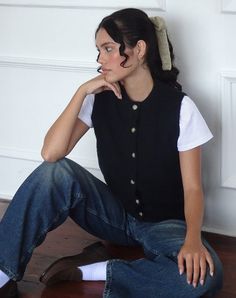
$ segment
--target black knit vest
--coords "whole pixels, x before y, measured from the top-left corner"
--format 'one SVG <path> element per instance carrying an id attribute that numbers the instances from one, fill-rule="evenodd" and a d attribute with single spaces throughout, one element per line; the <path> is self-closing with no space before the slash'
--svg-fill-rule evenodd
<path id="1" fill-rule="evenodd" d="M 154 222 L 170 219 L 184 219 L 184 206 L 183 189 L 179 161 L 179 154 L 177 148 L 177 142 L 179 135 L 179 121 L 181 104 L 184 94 L 158 81 L 154 85 L 153 89 L 147 98 L 142 102 L 135 102 L 129 99 L 123 87 L 122 90 L 123 99 L 119 101 L 112 91 L 105 91 L 96 95 L 92 115 L 92 120 L 97 141 L 97 151 L 100 168 L 104 176 L 106 182 L 114 196 L 121 201 L 127 212 L 140 220 Z"/>

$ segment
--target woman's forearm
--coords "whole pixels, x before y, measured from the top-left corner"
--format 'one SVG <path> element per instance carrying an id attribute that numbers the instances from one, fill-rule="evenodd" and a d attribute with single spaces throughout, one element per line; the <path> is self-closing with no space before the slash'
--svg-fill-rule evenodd
<path id="1" fill-rule="evenodd" d="M 63 157 L 67 154 L 70 141 L 73 130 L 78 117 L 78 114 L 80 110 L 85 97 L 86 97 L 86 92 L 80 87 L 76 92 L 69 103 L 65 109 L 58 118 L 53 124 L 48 131 L 45 137 L 44 142 L 41 153 L 43 158 L 48 161 L 55 161 Z"/>
<path id="2" fill-rule="evenodd" d="M 185 204 L 185 216 L 187 228 L 186 239 L 186 241 L 192 241 L 196 240 L 197 241 L 201 240 L 201 231 L 203 219 L 204 209 L 204 203 L 202 190 L 198 189 L 200 190 L 196 190 L 190 191 L 187 195 L 186 193 Z"/>
<path id="3" fill-rule="evenodd" d="M 109 90 L 113 92 L 119 98 L 121 98 L 121 92 L 120 87 L 118 82 L 110 83 L 106 81 L 104 75 L 99 75 L 84 83 L 77 91 L 65 109 L 48 131 L 45 138 L 41 154 L 44 159 L 52 162 L 64 157 L 71 149 L 72 145 L 87 131 L 88 127 L 84 124 L 78 123 L 78 114 L 81 108 L 83 102 L 87 94 L 96 94 L 101 92 L 105 90 Z"/>

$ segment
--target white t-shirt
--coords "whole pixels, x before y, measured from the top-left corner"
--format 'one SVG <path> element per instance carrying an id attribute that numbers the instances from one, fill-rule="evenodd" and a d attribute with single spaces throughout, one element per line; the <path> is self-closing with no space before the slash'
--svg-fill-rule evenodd
<path id="1" fill-rule="evenodd" d="M 180 117 L 180 121 L 179 125 L 180 127 L 180 132 L 177 144 L 178 151 L 184 151 L 192 149 L 205 143 L 210 140 L 213 136 L 201 114 L 196 106 L 192 100 L 188 96 L 184 96 L 181 104 Z M 89 127 L 93 126 L 91 118 L 92 110 L 93 110 L 94 98 L 95 98 L 94 94 L 89 94 L 85 99 L 82 106 L 78 117 Z"/>

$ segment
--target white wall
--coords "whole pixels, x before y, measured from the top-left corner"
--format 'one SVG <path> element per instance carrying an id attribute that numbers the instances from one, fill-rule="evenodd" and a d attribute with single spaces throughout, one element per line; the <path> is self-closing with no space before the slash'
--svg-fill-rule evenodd
<path id="1" fill-rule="evenodd" d="M 176 63 L 181 71 L 180 80 L 184 87 L 184 91 L 194 99 L 216 137 L 203 148 L 203 174 L 206 197 L 206 205 L 205 228 L 212 231 L 236 236 L 236 222 L 234 218 L 236 207 L 236 166 L 234 133 L 236 126 L 236 105 L 235 101 L 236 91 L 236 43 L 233 37 L 236 24 L 236 1 L 218 0 L 190 0 L 114 1 L 105 0 L 101 1 L 57 0 L 0 0 L 0 197 L 11 199 L 18 187 L 32 170 L 41 162 L 40 151 L 44 135 L 48 128 L 65 106 L 79 85 L 84 81 L 96 75 L 96 51 L 94 45 L 94 31 L 102 17 L 119 8 L 126 7 L 138 7 L 143 9 L 150 15 L 164 16 L 168 24 L 169 34 L 175 49 Z M 90 131 L 72 153 L 72 158 L 100 177 L 96 156 L 94 135 Z"/>

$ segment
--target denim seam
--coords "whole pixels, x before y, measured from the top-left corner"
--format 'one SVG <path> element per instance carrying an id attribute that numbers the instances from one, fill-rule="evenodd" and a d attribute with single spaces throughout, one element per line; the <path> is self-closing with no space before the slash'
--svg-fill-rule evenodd
<path id="1" fill-rule="evenodd" d="M 124 230 L 119 227 L 114 225 L 111 225 L 109 221 L 106 220 L 102 217 L 98 216 L 96 212 L 93 212 L 95 211 L 89 208 L 87 208 L 87 211 L 91 213 L 93 215 L 97 217 L 99 217 L 99 219 L 100 219 L 105 223 L 109 225 L 113 228 L 115 228 L 122 231 Z M 129 233 L 128 234 L 130 237 Z"/>
<path id="2" fill-rule="evenodd" d="M 113 278 L 112 268 L 115 262 L 116 263 L 122 263 L 129 264 L 129 261 L 124 260 L 120 259 L 111 259 L 113 260 L 109 260 L 107 264 L 107 273 L 105 285 L 103 294 L 103 298 L 108 298 L 112 297 L 112 291 L 111 287 Z"/>
<path id="3" fill-rule="evenodd" d="M 27 258 L 27 255 L 30 255 L 37 245 L 37 244 L 40 240 L 42 236 L 47 234 L 49 231 L 51 226 L 55 225 L 54 224 L 61 216 L 65 211 L 69 210 L 69 208 L 70 207 L 66 206 L 65 207 L 61 209 L 61 210 L 54 219 L 51 223 L 52 224 L 45 229 L 44 229 L 40 235 L 41 236 L 38 236 L 32 246 L 26 252 L 24 256 L 24 257 L 21 258 L 20 263 L 24 263 L 26 258 Z M 21 277 L 17 274 L 15 275 L 18 279 L 18 276 Z"/>
<path id="4" fill-rule="evenodd" d="M 42 236 L 47 234 L 50 230 L 54 223 L 58 221 L 58 220 L 64 212 L 69 210 L 71 204 L 69 205 L 67 205 L 60 210 L 57 214 L 54 219 L 47 228 L 42 231 L 40 236 L 38 236 L 33 244 L 30 248 L 26 253 L 31 254 L 33 250 L 34 250 L 36 246 L 37 248 L 37 244 L 40 240 Z M 70 198 L 73 198 L 72 197 L 70 193 L 70 189 L 68 181 L 66 187 L 68 191 L 67 195 L 67 199 L 68 197 L 70 202 Z M 21 259 L 21 263 L 24 263 L 24 259 L 27 257 L 25 257 Z M 73 197 L 75 199 L 76 199 L 74 195 Z M 65 164 L 68 165 L 68 163 Z M 61 167 L 63 167 L 62 164 Z M 63 160 L 65 160 L 64 158 Z"/>
<path id="5" fill-rule="evenodd" d="M 180 251 L 174 250 L 168 253 L 161 253 L 157 250 L 153 248 L 154 249 L 147 249 L 146 246 L 144 251 L 150 252 L 150 253 L 155 255 L 158 256 L 163 255 L 167 257 L 173 257 L 179 254 L 177 253 Z"/>

